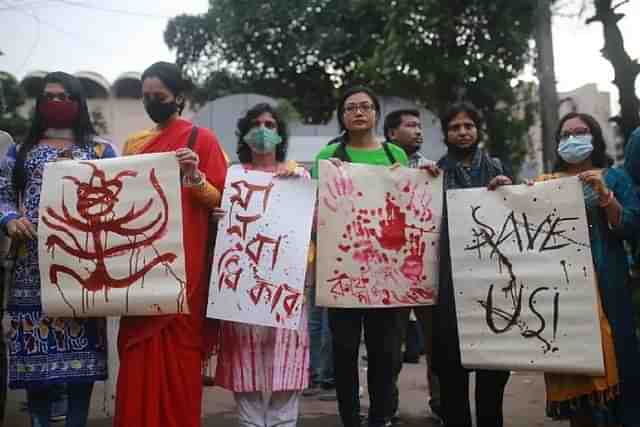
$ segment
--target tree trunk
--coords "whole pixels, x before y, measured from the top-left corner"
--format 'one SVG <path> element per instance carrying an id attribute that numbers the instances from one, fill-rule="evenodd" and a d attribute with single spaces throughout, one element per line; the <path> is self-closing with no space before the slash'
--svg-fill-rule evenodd
<path id="1" fill-rule="evenodd" d="M 556 86 L 553 51 L 553 46 L 551 24 L 551 0 L 538 0 L 536 15 L 536 48 L 537 52 L 536 67 L 539 83 L 540 113 L 542 129 L 543 168 L 544 172 L 551 172 L 556 158 L 556 148 L 555 133 L 558 122 L 558 108 L 559 104 Z"/>
<path id="2" fill-rule="evenodd" d="M 640 101 L 635 92 L 635 82 L 640 70 L 640 64 L 629 56 L 625 49 L 622 35 L 617 23 L 626 15 L 616 12 L 617 7 L 627 2 L 623 1 L 616 6 L 612 6 L 612 0 L 594 0 L 596 10 L 595 15 L 587 20 L 587 24 L 594 22 L 600 22 L 603 26 L 605 44 L 601 51 L 604 57 L 610 62 L 614 69 L 615 77 L 613 82 L 619 90 L 620 115 L 616 120 L 621 130 L 622 137 L 626 143 L 634 129 L 640 125 Z"/>

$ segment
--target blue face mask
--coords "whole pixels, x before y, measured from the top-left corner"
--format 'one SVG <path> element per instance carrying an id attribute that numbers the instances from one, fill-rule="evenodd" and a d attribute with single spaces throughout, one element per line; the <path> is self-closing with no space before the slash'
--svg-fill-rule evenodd
<path id="1" fill-rule="evenodd" d="M 263 127 L 254 127 L 244 136 L 244 140 L 254 152 L 262 154 L 275 151 L 276 147 L 282 142 L 281 136 L 274 130 Z"/>
<path id="2" fill-rule="evenodd" d="M 577 164 L 587 159 L 593 151 L 592 139 L 592 135 L 580 135 L 576 136 L 571 136 L 560 141 L 557 151 L 559 156 L 566 162 L 572 164 Z"/>

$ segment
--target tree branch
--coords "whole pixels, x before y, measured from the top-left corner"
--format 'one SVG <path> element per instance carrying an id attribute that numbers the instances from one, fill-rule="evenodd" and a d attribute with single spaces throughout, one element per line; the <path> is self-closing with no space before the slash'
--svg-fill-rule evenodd
<path id="1" fill-rule="evenodd" d="M 619 3 L 614 6 L 612 6 L 611 10 L 614 11 L 625 4 L 629 3 L 631 1 L 629 0 L 621 0 Z"/>

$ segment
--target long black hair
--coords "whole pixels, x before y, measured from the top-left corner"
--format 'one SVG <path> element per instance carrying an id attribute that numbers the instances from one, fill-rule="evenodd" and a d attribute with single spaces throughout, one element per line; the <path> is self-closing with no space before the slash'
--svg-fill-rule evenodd
<path id="1" fill-rule="evenodd" d="M 556 143 L 556 151 L 560 142 L 563 124 L 572 118 L 577 118 L 586 124 L 589 129 L 592 136 L 592 140 L 593 150 L 589 157 L 594 167 L 599 168 L 606 168 L 612 165 L 613 161 L 606 153 L 606 144 L 601 127 L 596 119 L 591 115 L 584 113 L 570 112 L 563 117 L 559 122 L 555 135 Z M 568 163 L 563 160 L 560 156 L 557 156 L 556 162 L 554 166 L 554 172 L 565 171 L 568 169 Z"/>
<path id="2" fill-rule="evenodd" d="M 473 121 L 477 131 L 477 137 L 476 144 L 480 143 L 483 139 L 484 135 L 482 130 L 484 121 L 480 110 L 470 102 L 466 101 L 454 103 L 448 107 L 440 119 L 445 144 L 448 144 L 448 127 L 450 122 L 459 114 L 464 113 Z"/>
<path id="3" fill-rule="evenodd" d="M 354 86 L 347 89 L 340 98 L 337 105 L 337 115 L 340 131 L 344 133 L 345 139 L 348 139 L 348 133 L 344 123 L 343 117 L 345 109 L 345 101 L 351 96 L 358 93 L 364 93 L 370 97 L 374 105 L 376 120 L 374 127 L 376 126 L 379 121 L 381 112 L 381 105 L 378 97 L 371 89 L 365 86 Z"/>
<path id="4" fill-rule="evenodd" d="M 244 136 L 255 126 L 254 121 L 261 115 L 265 113 L 270 113 L 273 117 L 277 124 L 277 132 L 282 139 L 281 143 L 276 146 L 276 161 L 281 162 L 285 161 L 288 149 L 288 131 L 286 123 L 273 106 L 267 103 L 259 103 L 248 110 L 246 114 L 238 120 L 236 134 L 238 138 L 237 155 L 241 163 L 251 163 L 253 157 L 252 152 L 248 144 L 244 140 Z"/>
<path id="5" fill-rule="evenodd" d="M 94 139 L 96 132 L 91 121 L 84 90 L 80 80 L 69 74 L 59 71 L 47 74 L 43 81 L 43 91 L 47 84 L 52 83 L 56 83 L 62 85 L 72 100 L 78 102 L 78 116 L 72 128 L 76 144 L 86 147 L 90 146 L 94 143 Z M 16 161 L 13 171 L 12 181 L 17 194 L 23 192 L 26 184 L 26 180 L 25 161 L 28 153 L 39 143 L 46 128 L 40 109 L 40 105 L 43 101 L 43 97 L 39 96 L 36 102 L 34 114 L 29 132 L 24 142 L 20 144 L 16 157 Z"/>

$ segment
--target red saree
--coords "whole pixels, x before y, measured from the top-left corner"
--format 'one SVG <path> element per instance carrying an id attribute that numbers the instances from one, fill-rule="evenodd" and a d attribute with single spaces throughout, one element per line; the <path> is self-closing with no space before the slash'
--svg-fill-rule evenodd
<path id="1" fill-rule="evenodd" d="M 206 351 L 207 339 L 205 313 L 208 291 L 205 260 L 208 217 L 211 208 L 195 195 L 193 189 L 182 188 L 183 235 L 186 261 L 187 289 L 190 314 L 146 317 L 122 317 L 118 342 L 120 365 L 118 377 L 114 427 L 196 427 L 201 425 L 201 411 L 202 389 L 201 367 Z M 128 141 L 125 154 L 155 153 L 172 151 L 186 146 L 192 127 L 191 122 L 181 119 L 176 119 L 157 135 L 148 134 L 144 137 Z M 199 157 L 199 169 L 206 175 L 207 180 L 222 194 L 227 166 L 227 162 L 215 136 L 207 129 L 200 127 L 194 149 Z"/>

